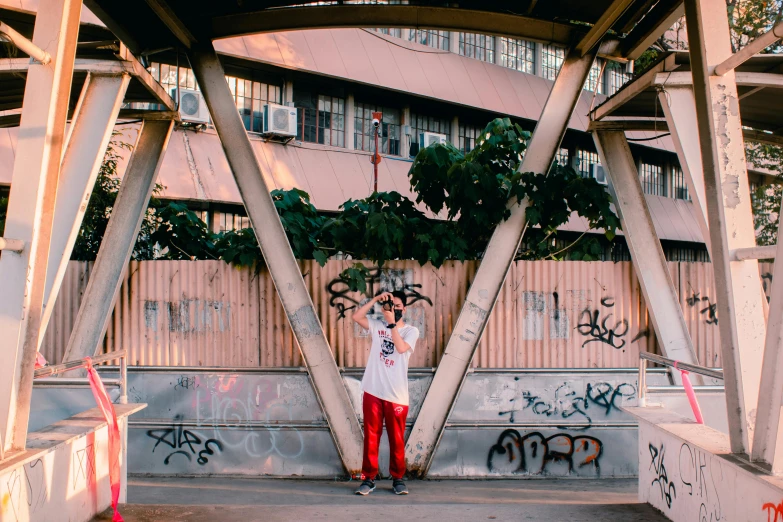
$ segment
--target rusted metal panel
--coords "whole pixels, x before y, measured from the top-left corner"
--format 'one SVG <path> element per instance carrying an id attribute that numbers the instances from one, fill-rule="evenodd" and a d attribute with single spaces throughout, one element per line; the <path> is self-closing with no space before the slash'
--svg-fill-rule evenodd
<path id="1" fill-rule="evenodd" d="M 230 266 L 220 261 L 158 261 L 130 263 L 104 344 L 106 350 L 128 348 L 131 364 L 149 366 L 278 367 L 303 366 L 301 355 L 268 272 Z M 637 366 L 640 349 L 658 353 L 657 343 L 631 262 L 516 262 L 511 267 L 472 366 L 479 368 L 597 368 Z M 479 262 L 448 262 L 438 269 L 411 261 L 389 261 L 382 270 L 372 267 L 365 294 L 350 292 L 340 273 L 356 261 L 330 260 L 324 268 L 313 261 L 298 262 L 339 367 L 365 367 L 369 348 L 369 334 L 350 320 L 354 309 L 380 290 L 403 289 L 409 296 L 408 322 L 420 329 L 421 336 L 411 361 L 411 367 L 436 367 Z M 720 368 L 719 332 L 710 308 L 715 304 L 711 263 L 667 263 L 701 364 Z M 71 262 L 42 350 L 47 360 L 60 362 L 90 273 L 89 263 Z M 770 285 L 771 264 L 761 264 L 761 282 Z"/>

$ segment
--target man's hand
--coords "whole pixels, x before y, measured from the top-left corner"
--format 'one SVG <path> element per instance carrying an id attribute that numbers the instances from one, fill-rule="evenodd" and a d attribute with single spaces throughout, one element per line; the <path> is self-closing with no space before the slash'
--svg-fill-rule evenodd
<path id="1" fill-rule="evenodd" d="M 387 300 L 392 301 L 392 294 L 389 292 L 384 292 L 373 298 L 374 303 L 375 302 L 380 302 L 382 303 Z"/>
<path id="2" fill-rule="evenodd" d="M 387 326 L 388 325 L 393 324 L 395 323 L 394 310 L 388 311 L 384 309 L 382 313 Z"/>

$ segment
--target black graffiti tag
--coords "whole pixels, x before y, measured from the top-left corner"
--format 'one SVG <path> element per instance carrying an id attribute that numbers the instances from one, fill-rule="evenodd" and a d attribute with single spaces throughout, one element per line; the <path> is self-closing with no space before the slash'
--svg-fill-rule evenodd
<path id="1" fill-rule="evenodd" d="M 152 452 L 162 443 L 169 447 L 172 451 L 167 455 L 163 461 L 164 465 L 169 465 L 171 458 L 176 455 L 182 455 L 190 462 L 193 456 L 197 456 L 197 464 L 204 465 L 208 463 L 208 456 L 215 455 L 215 450 L 223 451 L 223 446 L 221 442 L 215 439 L 207 439 L 201 447 L 202 439 L 197 434 L 192 431 L 184 429 L 181 423 L 182 416 L 179 415 L 175 416 L 175 423 L 172 427 L 161 429 L 147 430 L 147 436 L 157 441 L 153 447 Z"/>
<path id="2" fill-rule="evenodd" d="M 574 436 L 564 433 L 560 433 L 546 438 L 539 432 L 532 432 L 522 436 L 517 430 L 509 429 L 502 432 L 496 444 L 491 447 L 488 456 L 487 465 L 490 472 L 503 472 L 535 474 L 545 474 L 548 463 L 559 462 L 565 462 L 569 474 L 577 467 L 593 466 L 596 471 L 600 470 L 599 461 L 602 454 L 603 444 L 599 439 L 589 436 Z"/>
<path id="3" fill-rule="evenodd" d="M 685 299 L 689 307 L 693 307 L 698 305 L 701 303 L 706 303 L 706 306 L 699 311 L 701 315 L 706 315 L 706 324 L 716 325 L 718 324 L 717 311 L 717 303 L 712 303 L 708 296 L 701 297 L 700 293 L 696 292 L 691 287 L 691 296 Z"/>
<path id="4" fill-rule="evenodd" d="M 654 469 L 657 477 L 653 479 L 651 485 L 659 484 L 662 497 L 670 509 L 673 500 L 676 496 L 676 490 L 674 484 L 670 483 L 668 477 L 664 462 L 665 451 L 663 445 L 657 448 L 650 442 L 649 448 L 651 459 L 650 469 Z"/>
<path id="5" fill-rule="evenodd" d="M 586 309 L 581 312 L 579 323 L 576 327 L 577 331 L 582 335 L 588 337 L 582 344 L 583 347 L 592 342 L 600 342 L 608 345 L 616 349 L 621 349 L 626 343 L 624 336 L 628 333 L 629 325 L 626 319 L 615 321 L 613 325 L 611 324 L 612 312 L 601 319 L 601 313 L 599 309 L 592 310 Z M 614 301 L 609 298 L 603 298 L 601 301 L 602 306 L 606 308 L 610 308 L 614 306 Z"/>
<path id="6" fill-rule="evenodd" d="M 347 279 L 339 277 L 329 282 L 325 290 L 330 294 L 329 305 L 337 309 L 338 319 L 345 318 L 348 310 L 354 309 L 361 305 L 363 296 L 351 290 Z M 381 285 L 382 287 L 391 286 L 387 288 L 380 288 L 386 291 L 400 290 L 404 292 L 407 298 L 407 306 L 423 301 L 432 306 L 432 299 L 420 293 L 421 284 L 405 283 L 398 280 L 390 285 Z M 375 286 L 381 283 L 381 269 L 377 267 L 369 269 L 369 273 L 365 280 L 367 285 L 367 296 L 374 295 Z"/>

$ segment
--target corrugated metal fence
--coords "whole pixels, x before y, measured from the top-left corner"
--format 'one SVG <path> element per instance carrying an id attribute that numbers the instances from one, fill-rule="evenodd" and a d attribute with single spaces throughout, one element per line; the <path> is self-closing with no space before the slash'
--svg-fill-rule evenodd
<path id="1" fill-rule="evenodd" d="M 301 367 L 301 356 L 268 272 L 230 266 L 220 261 L 147 261 L 130 262 L 104 343 L 104 350 L 128 349 L 130 364 L 150 366 Z M 637 366 L 639 350 L 659 350 L 631 262 L 515 262 L 508 275 L 473 364 L 481 368 L 593 368 Z M 373 268 L 366 295 L 350 291 L 339 275 L 352 261 L 329 261 L 324 268 L 313 261 L 300 261 L 300 267 L 339 367 L 365 367 L 368 350 L 368 333 L 350 320 L 353 309 L 380 290 L 405 290 L 409 301 L 407 322 L 420 328 L 420 338 L 410 364 L 413 368 L 437 366 L 477 267 L 477 262 L 451 262 L 438 269 L 411 261 L 391 261 L 381 270 Z M 668 263 L 701 363 L 720 367 L 719 342 L 711 263 Z M 61 361 L 90 271 L 89 263 L 71 262 L 41 351 L 49 361 Z M 769 288 L 771 264 L 760 265 L 761 281 Z"/>

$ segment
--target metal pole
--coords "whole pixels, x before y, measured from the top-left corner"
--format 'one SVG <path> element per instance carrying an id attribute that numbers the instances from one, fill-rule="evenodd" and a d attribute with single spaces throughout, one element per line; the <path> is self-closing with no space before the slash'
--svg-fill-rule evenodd
<path id="1" fill-rule="evenodd" d="M 207 42 L 193 47 L 190 52 L 190 61 L 205 99 L 224 150 L 279 296 L 309 371 L 315 393 L 327 419 L 337 450 L 348 473 L 354 475 L 361 470 L 363 438 L 361 427 L 329 346 L 296 260 L 292 251 L 252 146 L 226 82 L 224 70 L 211 43 Z"/>
<path id="2" fill-rule="evenodd" d="M 623 131 L 611 131 L 599 130 L 592 133 L 602 163 L 605 167 L 610 181 L 609 185 L 625 234 L 633 265 L 639 281 L 655 332 L 664 353 L 667 357 L 693 364 L 698 362 L 676 290 L 666 263 L 663 251 L 653 223 L 641 185 L 635 161 Z M 680 374 L 674 373 L 675 385 L 681 382 Z M 696 376 L 697 384 L 701 384 L 701 378 Z"/>
<path id="3" fill-rule="evenodd" d="M 640 357 L 639 362 L 638 387 L 637 391 L 638 403 L 639 407 L 647 407 L 647 383 L 646 378 L 647 360 Z"/>
<path id="4" fill-rule="evenodd" d="M 374 173 L 374 193 L 378 193 L 378 161 L 379 157 L 378 146 L 378 136 L 379 132 L 380 124 L 374 129 L 374 141 L 375 149 L 373 157 Z"/>
<path id="5" fill-rule="evenodd" d="M 41 64 L 46 65 L 51 62 L 51 55 L 20 34 L 11 27 L 0 21 L 0 33 L 2 33 L 20 50 Z"/>
<path id="6" fill-rule="evenodd" d="M 82 302 L 63 360 L 67 362 L 95 355 L 98 351 L 109 321 L 122 280 L 122 275 L 130 258 L 169 139 L 173 126 L 173 121 L 144 121 L 140 130 L 136 145 L 121 184 Z"/>
<path id="7" fill-rule="evenodd" d="M 22 241 L 26 247 L 19 253 L 5 252 L 0 258 L 0 358 L 3 362 L 0 366 L 0 460 L 11 450 L 23 450 L 26 442 L 34 368 L 46 277 L 46 270 L 70 90 L 82 4 L 80 0 L 41 0 L 36 18 L 32 42 L 53 57 L 49 64 L 33 63 L 29 65 L 25 87 L 18 144 L 16 149 L 5 231 L 8 237 Z"/>
<path id="8" fill-rule="evenodd" d="M 130 75 L 97 75 L 90 73 L 85 81 L 72 121 L 63 156 L 57 196 L 55 204 L 55 217 L 50 247 L 44 298 L 44 306 L 38 342 L 38 349 L 42 345 L 48 323 L 54 310 L 54 305 L 70 259 L 95 182 L 130 80 Z"/>
<path id="9" fill-rule="evenodd" d="M 5 250 L 13 252 L 20 253 L 24 250 L 24 243 L 22 240 L 6 238 L 0 237 L 0 250 Z"/>
<path id="10" fill-rule="evenodd" d="M 127 387 L 127 353 L 123 353 L 120 359 L 120 393 L 119 404 L 128 404 Z"/>
<path id="11" fill-rule="evenodd" d="M 470 289 L 406 445 L 406 457 L 408 469 L 411 473 L 422 475 L 426 474 L 481 337 L 506 276 L 524 235 L 528 202 L 512 203 L 510 217 L 496 227 Z M 544 174 L 549 171 L 596 55 L 597 47 L 583 57 L 573 50 L 569 51 L 550 93 L 519 170 Z"/>
<path id="12" fill-rule="evenodd" d="M 731 261 L 730 250 L 755 246 L 755 237 L 735 74 L 732 70 L 720 77 L 711 74 L 716 66 L 731 56 L 730 36 L 726 6 L 722 0 L 685 0 L 691 67 L 702 159 L 718 313 L 730 440 L 732 453 L 749 455 L 753 431 L 757 416 L 753 409 L 757 406 L 766 327 L 764 318 L 763 295 L 759 279 L 758 264 L 756 260 Z"/>

